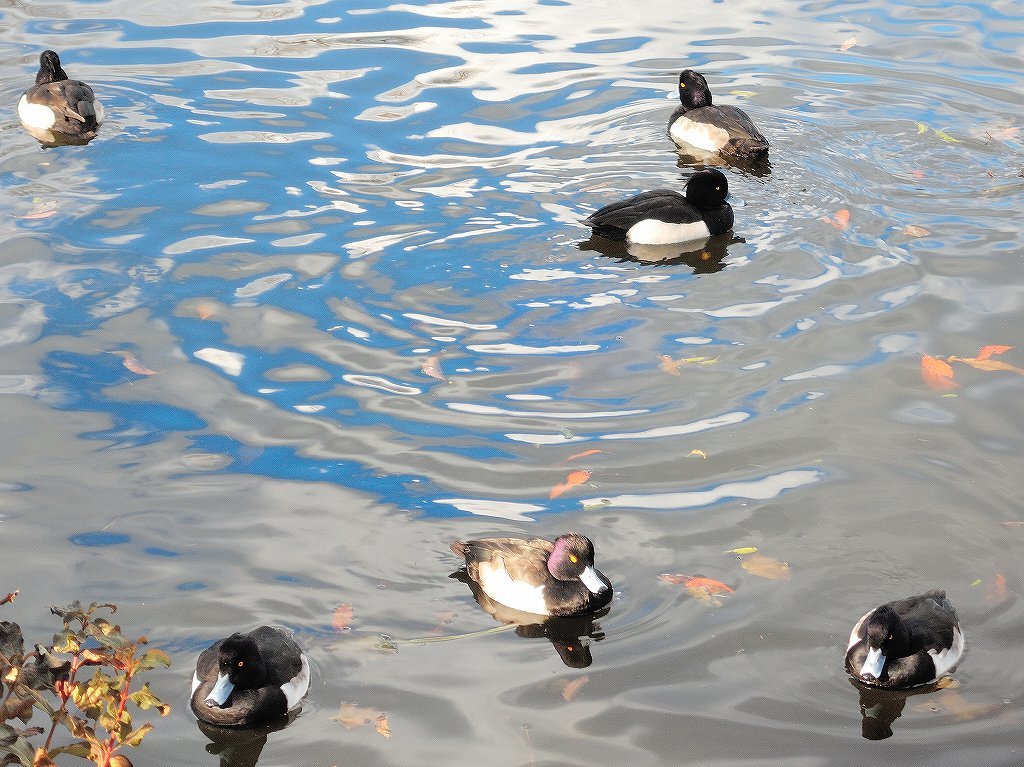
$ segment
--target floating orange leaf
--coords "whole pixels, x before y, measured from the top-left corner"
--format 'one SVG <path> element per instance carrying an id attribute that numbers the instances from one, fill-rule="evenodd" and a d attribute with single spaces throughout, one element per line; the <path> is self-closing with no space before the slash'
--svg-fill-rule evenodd
<path id="1" fill-rule="evenodd" d="M 564 462 L 566 462 L 596 454 L 602 453 L 603 451 L 596 449 L 591 449 L 589 450 L 574 454 L 566 458 Z"/>
<path id="2" fill-rule="evenodd" d="M 342 703 L 337 714 L 328 719 L 338 722 L 347 729 L 354 729 L 373 722 L 376 730 L 386 737 L 390 737 L 391 732 L 388 725 L 385 713 L 376 709 L 360 707 L 351 703 Z"/>
<path id="3" fill-rule="evenodd" d="M 731 588 L 717 580 L 701 576 L 692 576 L 681 574 L 665 574 L 659 576 L 660 580 L 677 585 L 683 584 L 690 596 L 706 604 L 713 606 L 721 606 L 723 602 L 715 595 L 722 594 L 731 594 L 736 592 Z"/>
<path id="4" fill-rule="evenodd" d="M 585 675 L 572 680 L 561 680 L 561 694 L 565 701 L 569 702 L 589 680 L 589 676 Z"/>
<path id="5" fill-rule="evenodd" d="M 765 578 L 787 580 L 791 577 L 790 569 L 788 563 L 779 560 L 759 553 L 755 553 L 743 559 L 740 564 L 745 570 L 753 575 Z"/>
<path id="6" fill-rule="evenodd" d="M 12 602 L 17 597 L 21 590 L 19 589 L 13 592 L 9 593 L 4 597 L 0 601 L 0 605 L 6 604 Z"/>
<path id="7" fill-rule="evenodd" d="M 353 619 L 354 613 L 353 606 L 348 603 L 342 603 L 337 606 L 334 611 L 332 617 L 332 627 L 337 631 L 341 631 L 347 628 Z"/>
<path id="8" fill-rule="evenodd" d="M 156 375 L 158 371 L 154 371 L 142 364 L 140 360 L 134 356 L 126 354 L 123 358 L 123 364 L 125 368 L 134 373 L 139 375 L 146 376 Z"/>
<path id="9" fill-rule="evenodd" d="M 1004 521 L 1000 523 L 1003 526 L 1009 528 L 1017 528 L 1024 527 L 1024 520 L 1011 520 L 1007 521 Z"/>
<path id="10" fill-rule="evenodd" d="M 1005 576 L 1001 574 L 996 573 L 993 578 L 986 586 L 984 597 L 985 601 L 991 603 L 996 603 L 1001 602 L 1007 598 L 1007 585 Z"/>
<path id="11" fill-rule="evenodd" d="M 952 368 L 946 361 L 927 355 L 922 355 L 921 366 L 921 371 L 924 381 L 932 390 L 941 392 L 950 391 L 960 387 L 953 379 L 954 372 Z"/>
<path id="12" fill-rule="evenodd" d="M 848 227 L 851 215 L 849 210 L 845 209 L 838 209 L 833 216 L 825 216 L 822 220 L 836 228 L 837 230 L 842 231 Z"/>
<path id="13" fill-rule="evenodd" d="M 426 360 L 421 367 L 421 372 L 428 376 L 447 383 L 447 380 L 440 368 L 440 355 L 434 355 Z"/>
<path id="14" fill-rule="evenodd" d="M 978 360 L 985 360 L 990 358 L 991 356 L 1005 353 L 1007 351 L 1014 349 L 1014 346 L 1000 345 L 986 345 L 981 348 L 975 358 Z"/>
<path id="15" fill-rule="evenodd" d="M 856 36 L 852 36 L 841 44 L 839 50 L 842 51 L 846 51 L 857 45 L 858 43 Z"/>
<path id="16" fill-rule="evenodd" d="M 214 309 L 204 304 L 201 304 L 196 307 L 196 312 L 198 317 L 203 320 L 206 320 L 213 316 L 215 313 Z"/>
<path id="17" fill-rule="evenodd" d="M 923 237 L 929 235 L 930 231 L 922 227 L 915 225 L 906 225 L 901 232 L 906 235 L 912 237 Z"/>
<path id="18" fill-rule="evenodd" d="M 565 482 L 557 484 L 550 490 L 549 498 L 553 499 L 561 495 L 568 490 L 584 483 L 588 481 L 591 475 L 590 472 L 583 470 L 576 470 L 569 473 Z"/>
<path id="19" fill-rule="evenodd" d="M 718 361 L 719 357 L 711 358 L 703 356 L 675 359 L 668 355 L 661 355 L 660 360 L 660 368 L 669 374 L 679 376 L 680 374 L 679 369 L 684 366 L 689 365 L 705 366 L 714 364 Z"/>
<path id="20" fill-rule="evenodd" d="M 1016 373 L 1020 375 L 1024 375 L 1024 369 L 1002 361 L 979 357 L 975 358 L 963 358 L 951 355 L 948 360 L 964 363 L 976 369 L 988 372 L 1000 371 Z"/>
<path id="21" fill-rule="evenodd" d="M 698 456 L 707 461 L 707 456 L 705 452 L 698 449 L 694 449 L 690 451 L 687 457 L 692 456 Z"/>
<path id="22" fill-rule="evenodd" d="M 924 179 L 926 174 L 923 170 L 917 169 L 911 169 L 911 174 L 915 179 L 922 180 Z"/>
<path id="23" fill-rule="evenodd" d="M 675 376 L 681 376 L 679 369 L 680 365 L 669 355 L 662 355 L 660 358 L 660 368 L 665 372 Z"/>

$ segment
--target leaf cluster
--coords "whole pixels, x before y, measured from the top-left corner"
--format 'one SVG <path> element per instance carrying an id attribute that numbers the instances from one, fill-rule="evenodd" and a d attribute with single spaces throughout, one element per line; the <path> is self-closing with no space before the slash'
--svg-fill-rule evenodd
<path id="1" fill-rule="evenodd" d="M 136 747 L 154 726 L 148 722 L 135 726 L 128 703 L 141 710 L 155 709 L 163 717 L 171 708 L 152 692 L 147 682 L 133 691 L 137 675 L 158 666 L 170 666 L 169 656 L 159 649 L 145 649 L 146 637 L 130 640 L 123 635 L 121 628 L 96 612 L 116 612 L 116 605 L 93 603 L 84 608 L 77 600 L 65 608 L 50 607 L 63 624 L 49 645 L 37 644 L 27 652 L 19 624 L 0 620 L 0 766 L 57 767 L 56 757 L 64 753 L 89 760 L 99 767 L 132 767 L 127 757 L 117 751 L 124 745 Z M 14 600 L 17 591 L 0 600 L 0 605 Z M 44 726 L 29 726 L 35 716 Z M 45 734 L 42 745 L 36 743 Z"/>

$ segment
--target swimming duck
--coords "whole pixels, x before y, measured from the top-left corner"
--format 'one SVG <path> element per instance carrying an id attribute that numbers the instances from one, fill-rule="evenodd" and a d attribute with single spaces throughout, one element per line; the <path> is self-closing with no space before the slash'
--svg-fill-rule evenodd
<path id="1" fill-rule="evenodd" d="M 711 93 L 704 77 L 697 72 L 687 69 L 679 75 L 679 93 L 681 104 L 672 114 L 669 121 L 669 134 L 678 145 L 695 147 L 706 152 L 718 152 L 727 157 L 742 159 L 753 159 L 767 156 L 769 144 L 746 113 L 737 107 L 729 105 L 713 105 Z"/>
<path id="2" fill-rule="evenodd" d="M 83 82 L 70 79 L 62 68 L 58 54 L 51 50 L 46 50 L 40 56 L 40 66 L 34 85 L 23 94 L 18 105 L 18 114 L 25 127 L 31 130 L 47 131 L 67 136 L 86 138 L 94 136 L 104 116 L 104 110 L 90 86 Z"/>
<path id="3" fill-rule="evenodd" d="M 848 671 L 860 682 L 877 687 L 910 688 L 934 682 L 956 666 L 965 651 L 965 640 L 956 614 L 943 590 L 932 590 L 923 594 L 884 604 L 870 611 L 859 620 L 851 632 L 845 663 Z"/>
<path id="4" fill-rule="evenodd" d="M 598 234 L 609 239 L 649 245 L 660 245 L 687 242 L 723 233 L 732 228 L 734 220 L 732 207 L 726 202 L 728 183 L 726 176 L 716 168 L 695 172 L 687 182 L 685 196 L 672 190 L 660 189 L 642 193 L 626 200 L 605 206 L 583 221 Z"/>
<path id="5" fill-rule="evenodd" d="M 262 626 L 246 634 L 237 633 L 218 641 L 202 652 L 198 659 L 191 689 L 191 708 L 199 719 L 212 724 L 224 726 L 246 726 L 275 719 L 296 708 L 310 685 L 310 671 L 307 658 L 292 638 L 282 630 L 268 626 Z"/>
<path id="6" fill-rule="evenodd" d="M 545 616 L 566 616 L 595 611 L 611 602 L 613 594 L 610 581 L 594 567 L 594 546 L 585 535 L 568 533 L 556 538 L 554 542 L 542 539 L 494 538 L 451 543 L 451 550 L 465 559 L 467 574 L 489 598 L 515 610 Z"/>

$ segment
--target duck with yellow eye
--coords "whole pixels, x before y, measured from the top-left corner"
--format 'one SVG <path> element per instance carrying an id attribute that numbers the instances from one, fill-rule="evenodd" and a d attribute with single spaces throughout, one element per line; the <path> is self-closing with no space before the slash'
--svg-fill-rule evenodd
<path id="1" fill-rule="evenodd" d="M 543 539 L 493 538 L 451 543 L 452 552 L 465 559 L 467 576 L 492 600 L 516 610 L 543 616 L 571 616 L 599 610 L 611 601 L 613 594 L 610 580 L 594 567 L 594 545 L 584 534 L 568 533 L 556 538 L 553 542 Z"/>
<path id="2" fill-rule="evenodd" d="M 295 641 L 283 630 L 268 626 L 262 626 L 246 634 L 237 633 L 214 643 L 199 656 L 192 684 L 191 707 L 198 718 L 207 723 L 223 726 L 245 726 L 257 724 L 281 717 L 298 706 L 309 687 L 310 675 L 308 660 Z"/>
<path id="3" fill-rule="evenodd" d="M 711 93 L 706 80 L 699 72 L 685 69 L 679 76 L 679 95 L 681 103 L 669 118 L 669 133 L 675 143 L 682 148 L 694 148 L 712 154 L 716 153 L 733 160 L 753 160 L 767 157 L 769 144 L 746 113 L 736 106 L 713 104 Z"/>
<path id="4" fill-rule="evenodd" d="M 847 670 L 859 682 L 875 687 L 903 689 L 929 684 L 954 670 L 965 650 L 965 639 L 955 611 L 941 589 L 884 604 L 865 614 L 854 627 L 851 633 L 845 662 Z"/>

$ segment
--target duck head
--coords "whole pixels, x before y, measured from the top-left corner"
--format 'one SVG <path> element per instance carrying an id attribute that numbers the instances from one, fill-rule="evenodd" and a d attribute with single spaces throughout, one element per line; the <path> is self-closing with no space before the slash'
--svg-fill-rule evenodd
<path id="1" fill-rule="evenodd" d="M 240 633 L 236 633 L 223 641 L 219 649 L 218 666 L 218 678 L 206 701 L 209 707 L 225 707 L 234 689 L 259 689 L 266 679 L 266 670 L 256 643 L 250 638 Z"/>
<path id="2" fill-rule="evenodd" d="M 547 561 L 548 572 L 556 579 L 562 581 L 579 579 L 592 594 L 599 594 L 609 588 L 594 568 L 594 548 L 592 543 L 584 534 L 568 533 L 555 539 L 554 548 Z"/>
<path id="3" fill-rule="evenodd" d="M 692 175 L 687 183 L 685 196 L 688 201 L 697 208 L 708 210 L 719 207 L 725 203 L 728 192 L 728 181 L 726 176 L 720 171 L 716 169 L 707 169 L 696 172 Z"/>
<path id="4" fill-rule="evenodd" d="M 51 50 L 46 50 L 40 56 L 40 68 L 36 78 L 36 85 L 38 85 L 61 81 L 70 79 L 62 68 L 58 54 Z"/>
<path id="5" fill-rule="evenodd" d="M 871 680 L 876 680 L 881 678 L 887 657 L 902 657 L 908 653 L 910 638 L 906 627 L 899 615 L 887 605 L 877 609 L 866 619 L 863 627 L 864 635 L 864 642 L 867 654 L 859 672 L 861 677 Z"/>
<path id="6" fill-rule="evenodd" d="M 681 72 L 679 79 L 679 94 L 682 105 L 688 110 L 712 105 L 712 96 L 705 78 L 698 72 L 688 69 Z"/>

